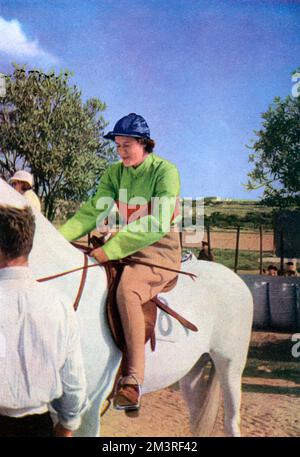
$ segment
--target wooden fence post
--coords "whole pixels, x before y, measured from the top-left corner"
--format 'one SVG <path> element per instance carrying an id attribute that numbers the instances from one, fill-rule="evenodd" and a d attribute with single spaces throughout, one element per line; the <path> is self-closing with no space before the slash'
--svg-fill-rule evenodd
<path id="1" fill-rule="evenodd" d="M 238 262 L 239 246 L 240 229 L 240 226 L 238 226 L 237 229 L 236 246 L 235 257 L 234 272 L 237 273 L 238 266 Z"/>
<path id="2" fill-rule="evenodd" d="M 263 273 L 263 227 L 264 226 L 260 225 L 260 275 L 264 274 Z"/>
<path id="3" fill-rule="evenodd" d="M 208 223 L 207 228 L 207 236 L 208 248 L 208 252 L 210 256 L 211 250 L 211 246 L 210 231 L 210 227 Z"/>
<path id="4" fill-rule="evenodd" d="M 280 272 L 283 276 L 284 270 L 284 239 L 283 232 L 281 229 L 280 236 L 280 270 L 281 270 Z"/>

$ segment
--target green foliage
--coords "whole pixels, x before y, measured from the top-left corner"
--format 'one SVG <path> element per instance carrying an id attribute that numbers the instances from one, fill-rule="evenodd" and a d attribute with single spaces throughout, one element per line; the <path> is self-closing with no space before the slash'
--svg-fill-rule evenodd
<path id="1" fill-rule="evenodd" d="M 60 199 L 78 202 L 85 200 L 98 182 L 109 161 L 114 159 L 114 152 L 102 138 L 103 130 L 106 125 L 102 113 L 106 107 L 100 100 L 95 98 L 82 102 L 80 92 L 76 86 L 71 86 L 69 81 L 71 76 L 69 72 L 61 73 L 57 75 L 53 72 L 47 74 L 37 71 L 28 71 L 15 65 L 13 75 L 5 77 L 7 89 L 5 98 L 0 98 L 0 133 L 1 137 L 0 156 L 0 171 L 6 179 L 18 169 L 29 169 L 35 176 L 35 191 L 43 198 L 45 215 L 52 221 L 56 215 Z"/>
<path id="2" fill-rule="evenodd" d="M 263 121 L 262 127 L 259 131 L 255 132 L 257 137 L 250 149 L 254 151 L 249 157 L 249 162 L 253 163 L 253 169 L 249 174 L 248 189 L 252 189 L 264 187 L 264 203 L 271 206 L 283 207 L 292 206 L 300 207 L 300 95 L 296 97 L 288 96 L 283 101 L 280 97 L 276 97 L 266 113 L 262 114 Z"/>

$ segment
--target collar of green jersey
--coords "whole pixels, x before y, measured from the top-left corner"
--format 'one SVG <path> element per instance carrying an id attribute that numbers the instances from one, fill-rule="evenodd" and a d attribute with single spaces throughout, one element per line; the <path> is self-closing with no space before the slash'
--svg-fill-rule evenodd
<path id="1" fill-rule="evenodd" d="M 153 153 L 149 153 L 148 157 L 137 167 L 136 168 L 132 167 L 128 167 L 127 170 L 132 176 L 138 176 L 146 172 L 149 168 L 154 158 L 154 157 Z"/>

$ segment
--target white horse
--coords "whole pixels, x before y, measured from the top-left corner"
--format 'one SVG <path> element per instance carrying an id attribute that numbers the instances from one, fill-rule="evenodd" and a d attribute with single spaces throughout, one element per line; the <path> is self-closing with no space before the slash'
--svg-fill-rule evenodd
<path id="1" fill-rule="evenodd" d="M 240 436 L 240 427 L 241 377 L 246 361 L 251 332 L 253 308 L 252 296 L 244 282 L 230 270 L 219 264 L 212 262 L 198 261 L 194 258 L 182 264 L 182 269 L 196 274 L 198 278 L 194 282 L 186 275 L 179 275 L 178 283 L 172 291 L 160 295 L 172 308 L 198 326 L 198 332 L 191 332 L 164 312 L 159 311 L 156 327 L 157 342 L 155 352 L 150 351 L 149 342 L 146 347 L 146 371 L 143 393 L 159 390 L 180 380 L 181 389 L 189 409 L 191 430 L 195 435 L 206 436 L 210 434 L 214 424 L 219 404 L 219 385 L 223 388 L 225 419 L 224 425 L 226 436 Z M 107 325 L 105 306 L 107 291 L 107 280 L 104 268 L 100 266 L 88 269 L 87 280 L 77 313 L 80 323 L 83 352 L 91 406 L 84 416 L 81 427 L 77 432 L 77 436 L 97 436 L 100 431 L 100 407 L 111 391 L 121 356 L 113 341 Z M 49 221 L 35 211 L 36 219 L 36 231 L 33 250 L 30 256 L 30 266 L 37 279 L 83 266 L 83 254 L 64 239 Z M 74 302 L 81 278 L 81 270 L 69 275 L 53 280 L 51 285 Z M 0 179 L 0 204 L 5 204 L 23 207 L 25 202 L 24 198 Z M 204 369 L 209 363 L 210 372 L 209 377 Z M 91 258 L 89 264 L 96 263 Z"/>

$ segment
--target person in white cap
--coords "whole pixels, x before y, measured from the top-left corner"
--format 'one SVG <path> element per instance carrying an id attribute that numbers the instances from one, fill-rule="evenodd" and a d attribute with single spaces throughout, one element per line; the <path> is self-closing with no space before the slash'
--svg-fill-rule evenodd
<path id="1" fill-rule="evenodd" d="M 18 170 L 13 176 L 10 180 L 11 185 L 17 191 L 24 196 L 31 206 L 35 208 L 39 211 L 41 211 L 41 204 L 39 199 L 35 192 L 32 189 L 34 183 L 34 179 L 32 175 L 28 172 L 24 170 Z"/>

